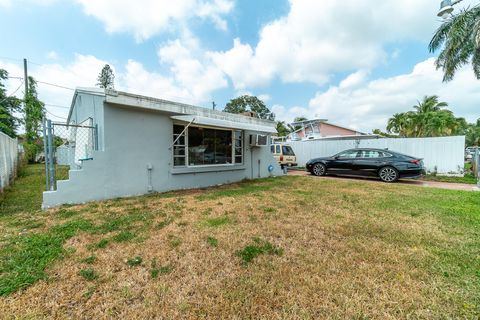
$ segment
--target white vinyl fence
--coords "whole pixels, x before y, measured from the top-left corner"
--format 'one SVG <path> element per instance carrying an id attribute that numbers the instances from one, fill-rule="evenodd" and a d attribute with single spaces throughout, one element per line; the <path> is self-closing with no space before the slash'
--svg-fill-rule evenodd
<path id="1" fill-rule="evenodd" d="M 7 186 L 8 186 L 15 176 L 18 162 L 18 144 L 17 139 L 13 139 L 6 135 L 0 132 L 0 192 Z"/>
<path id="2" fill-rule="evenodd" d="M 288 142 L 292 147 L 297 157 L 298 166 L 304 166 L 308 160 L 318 157 L 324 157 L 331 156 L 344 150 L 356 148 L 376 148 L 383 149 L 387 148 L 392 151 L 395 151 L 423 159 L 427 172 L 437 172 L 438 174 L 459 175 L 463 174 L 464 166 L 465 144 L 465 136 L 453 136 L 451 137 L 417 138 L 389 138 L 367 139 L 327 139 L 303 141 L 292 141 Z"/>

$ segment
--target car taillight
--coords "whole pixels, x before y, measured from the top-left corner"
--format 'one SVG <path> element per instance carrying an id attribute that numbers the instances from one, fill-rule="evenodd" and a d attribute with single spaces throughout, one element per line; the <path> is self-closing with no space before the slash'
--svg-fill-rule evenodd
<path id="1" fill-rule="evenodd" d="M 283 161 L 283 155 L 280 156 L 280 161 Z"/>
<path id="2" fill-rule="evenodd" d="M 416 165 L 420 164 L 420 161 L 422 160 L 415 159 L 414 160 L 410 160 L 410 163 L 416 164 Z"/>

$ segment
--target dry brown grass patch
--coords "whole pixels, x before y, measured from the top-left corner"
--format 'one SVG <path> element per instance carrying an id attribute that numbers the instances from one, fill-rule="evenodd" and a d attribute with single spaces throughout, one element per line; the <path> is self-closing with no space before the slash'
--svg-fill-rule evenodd
<path id="1" fill-rule="evenodd" d="M 393 191 L 401 196 L 412 196 L 412 190 L 399 186 L 378 187 L 374 184 L 354 183 L 297 178 L 289 180 L 285 179 L 265 182 L 269 189 L 246 189 L 249 185 L 239 184 L 213 189 L 177 192 L 170 196 L 150 196 L 68 208 L 82 211 L 81 217 L 102 225 L 105 219 L 143 213 L 148 214 L 148 225 L 142 220 L 132 222 L 126 228 L 143 236 L 142 241 L 112 242 L 105 248 L 93 250 L 90 245 L 115 233 L 81 233 L 65 242 L 65 247 L 74 249 L 68 258 L 59 261 L 49 269 L 50 280 L 39 282 L 25 290 L 0 300 L 0 308 L 6 315 L 57 318 L 122 318 L 135 319 L 224 318 L 317 319 L 321 318 L 358 319 L 438 318 L 444 315 L 455 315 L 461 307 L 455 301 L 463 299 L 454 292 L 449 292 L 456 299 L 450 300 L 438 292 L 446 287 L 444 280 L 426 267 L 435 257 L 429 247 L 431 243 L 457 245 L 462 233 L 452 239 L 446 232 L 442 221 L 430 215 L 415 217 L 401 213 L 403 209 L 384 210 L 378 203 Z M 282 255 L 260 255 L 249 265 L 243 266 L 235 253 L 259 237 L 284 250 Z M 91 266 L 98 272 L 99 278 L 90 283 L 77 274 L 85 265 L 78 262 L 94 252 L 96 259 Z M 221 224 L 214 228 L 206 226 L 203 220 L 229 216 L 234 223 Z M 169 272 L 152 277 L 152 267 L 171 266 Z M 126 260 L 139 256 L 144 261 L 139 266 L 129 267 Z M 207 243 L 208 236 L 217 239 L 219 244 L 214 247 Z M 172 222 L 158 228 L 159 224 L 170 218 Z M 180 244 L 172 245 L 172 239 L 180 239 Z"/>

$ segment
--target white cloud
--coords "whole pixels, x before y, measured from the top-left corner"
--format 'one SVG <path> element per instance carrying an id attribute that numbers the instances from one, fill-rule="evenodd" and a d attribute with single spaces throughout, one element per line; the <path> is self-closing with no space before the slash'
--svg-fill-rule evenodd
<path id="1" fill-rule="evenodd" d="M 169 42 L 158 50 L 158 54 L 160 62 L 169 66 L 172 81 L 179 87 L 188 89 L 189 97 L 204 101 L 210 99 L 211 92 L 228 86 L 228 82 L 223 72 L 211 61 L 210 54 L 201 48 L 197 39 L 188 34 L 179 39 Z"/>
<path id="2" fill-rule="evenodd" d="M 0 0 L 0 6 L 7 7 L 11 7 L 14 5 L 40 5 L 44 6 L 51 5 L 58 1 L 58 0 L 9 0 Z"/>
<path id="3" fill-rule="evenodd" d="M 197 105 L 211 104 L 213 91 L 227 87 L 228 83 L 224 73 L 215 66 L 209 57 L 199 45 L 196 38 L 186 35 L 181 39 L 168 42 L 158 50 L 159 62 L 164 65 L 168 72 L 152 71 L 147 70 L 140 62 L 129 60 L 124 66 L 120 66 L 122 71 L 117 71 L 115 65 L 91 55 L 84 55 L 76 54 L 72 62 L 68 64 L 48 63 L 40 65 L 34 64 L 29 65 L 29 75 L 33 76 L 38 82 L 39 98 L 47 104 L 47 110 L 51 113 L 63 117 L 68 116 L 68 108 L 74 91 L 42 83 L 45 82 L 69 88 L 82 87 L 92 87 L 96 85 L 98 75 L 104 65 L 109 63 L 114 70 L 116 76 L 115 83 L 115 89 Z M 23 65 L 0 61 L 0 67 L 8 70 L 11 76 L 23 77 Z M 12 79 L 6 82 L 7 92 L 12 92 L 20 85 L 20 80 Z M 18 92 L 17 97 L 23 97 L 23 86 Z M 49 53 L 50 58 L 55 54 Z"/>
<path id="4" fill-rule="evenodd" d="M 74 60 L 65 66 L 57 63 L 49 63 L 40 65 L 32 64 L 29 65 L 29 75 L 38 81 L 38 91 L 40 100 L 47 104 L 47 109 L 54 120 L 62 120 L 52 115 L 54 114 L 65 119 L 68 114 L 68 108 L 70 105 L 73 94 L 72 90 L 65 89 L 42 83 L 43 82 L 60 85 L 64 87 L 71 88 L 85 86 L 90 87 L 95 86 L 97 77 L 101 69 L 107 62 L 90 55 L 84 55 L 76 54 Z M 4 68 L 9 72 L 11 76 L 19 76 L 23 77 L 23 67 L 16 64 L 8 64 L 0 62 L 0 68 Z M 9 81 L 8 86 L 9 89 L 16 85 L 17 82 Z M 17 96 L 21 98 L 24 92 L 23 88 Z"/>
<path id="5" fill-rule="evenodd" d="M 261 94 L 257 97 L 261 100 L 266 103 L 267 102 L 271 100 L 271 96 L 268 94 Z"/>
<path id="6" fill-rule="evenodd" d="M 307 113 L 309 117 L 317 116 L 328 119 L 332 122 L 369 132 L 376 128 L 384 129 L 388 118 L 395 113 L 411 110 L 414 105 L 426 95 L 438 95 L 441 101 L 449 102 L 449 108 L 458 116 L 466 117 L 468 121 L 473 121 L 480 117 L 478 110 L 478 101 L 480 101 L 480 92 L 478 88 L 478 80 L 475 80 L 472 71 L 467 67 L 460 70 L 453 81 L 446 83 L 442 83 L 442 73 L 434 68 L 434 59 L 428 59 L 416 65 L 410 73 L 383 79 L 369 80 L 364 78 L 354 86 L 341 85 L 356 75 L 348 76 L 340 85 L 331 87 L 326 92 L 319 92 L 310 100 Z M 280 116 L 291 120 L 296 114 L 289 110 L 279 110 L 284 112 Z"/>
<path id="7" fill-rule="evenodd" d="M 398 56 L 398 50 L 390 54 L 384 50 L 386 44 L 406 40 L 418 40 L 427 43 L 439 22 L 436 14 L 439 2 L 430 0 L 388 0 L 371 2 L 371 0 L 290 0 L 291 7 L 288 15 L 268 23 L 261 29 L 259 42 L 254 46 L 242 42 L 238 39 L 234 40 L 233 47 L 229 50 L 214 54 L 214 59 L 220 68 L 232 78 L 235 88 L 249 88 L 268 85 L 273 78 L 279 78 L 285 82 L 312 82 L 320 85 L 327 83 L 331 75 L 336 72 L 347 72 L 360 69 L 370 69 Z M 466 6 L 474 0 L 464 0 Z"/>
<path id="8" fill-rule="evenodd" d="M 53 51 L 49 51 L 46 55 L 47 59 L 54 60 L 58 59 L 58 55 L 57 52 L 52 50 Z"/>
<path id="9" fill-rule="evenodd" d="M 271 109 L 271 110 L 275 115 L 277 121 L 285 121 L 286 123 L 290 123 L 297 117 L 303 117 L 310 118 L 310 119 L 314 117 L 309 109 L 305 107 L 296 106 L 288 108 L 284 106 L 280 105 L 273 105 Z"/>
<path id="10" fill-rule="evenodd" d="M 171 30 L 172 25 L 181 24 L 195 17 L 206 19 L 210 19 L 218 28 L 225 30 L 227 26 L 222 16 L 229 13 L 233 8 L 234 5 L 233 0 L 178 0 L 174 1 L 164 0 L 139 0 L 135 1 L 123 0 L 99 0 L 95 1 L 87 0 L 75 0 L 82 5 L 86 14 L 93 16 L 100 20 L 105 25 L 107 32 L 125 32 L 132 33 L 138 41 L 147 39 L 158 33 Z"/>

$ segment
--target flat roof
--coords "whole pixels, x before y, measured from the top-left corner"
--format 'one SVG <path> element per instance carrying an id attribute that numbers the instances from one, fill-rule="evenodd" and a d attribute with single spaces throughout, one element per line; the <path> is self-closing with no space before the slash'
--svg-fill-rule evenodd
<path id="1" fill-rule="evenodd" d="M 250 125 L 252 128 L 257 126 L 259 131 L 267 131 L 266 128 L 269 128 L 268 132 L 276 132 L 276 122 L 268 120 L 251 117 L 239 114 L 234 114 L 217 110 L 213 110 L 208 108 L 195 106 L 187 104 L 167 100 L 119 91 L 97 88 L 76 88 L 68 117 L 69 122 L 76 98 L 79 93 L 104 96 L 106 103 L 134 108 L 153 110 L 164 112 L 174 115 L 188 115 L 232 122 L 238 122 Z M 271 131 L 273 127 L 275 131 Z"/>

